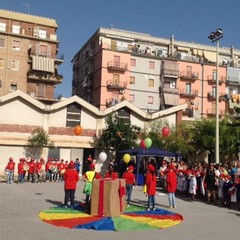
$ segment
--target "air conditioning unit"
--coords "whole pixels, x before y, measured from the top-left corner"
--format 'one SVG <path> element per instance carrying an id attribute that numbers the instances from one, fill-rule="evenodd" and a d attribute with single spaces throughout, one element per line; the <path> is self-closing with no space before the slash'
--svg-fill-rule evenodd
<path id="1" fill-rule="evenodd" d="M 194 72 L 190 75 L 195 78 L 196 76 L 197 78 L 197 73 L 195 72 Z"/>
<path id="2" fill-rule="evenodd" d="M 125 92 L 125 90 L 121 89 L 119 91 L 120 94 L 124 94 Z"/>
<path id="3" fill-rule="evenodd" d="M 35 92 L 32 92 L 30 93 L 31 97 L 35 97 Z"/>
<path id="4" fill-rule="evenodd" d="M 86 88 L 88 86 L 87 83 L 83 82 L 82 85 L 83 88 Z"/>

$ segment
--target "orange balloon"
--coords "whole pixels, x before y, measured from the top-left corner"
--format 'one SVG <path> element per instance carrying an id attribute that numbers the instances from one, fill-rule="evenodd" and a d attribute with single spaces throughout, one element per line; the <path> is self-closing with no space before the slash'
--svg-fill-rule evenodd
<path id="1" fill-rule="evenodd" d="M 74 127 L 74 131 L 75 135 L 79 135 L 77 136 L 81 135 L 83 129 L 82 128 L 80 125 L 78 125 Z"/>

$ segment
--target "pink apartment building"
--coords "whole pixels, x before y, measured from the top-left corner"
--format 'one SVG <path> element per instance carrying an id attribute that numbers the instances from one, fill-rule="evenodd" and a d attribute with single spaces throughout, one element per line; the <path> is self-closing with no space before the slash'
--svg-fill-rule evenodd
<path id="1" fill-rule="evenodd" d="M 77 95 L 100 109 L 105 109 L 125 99 L 129 101 L 142 110 L 146 112 L 151 113 L 181 104 L 187 103 L 187 107 L 183 112 L 182 120 L 191 120 L 198 119 L 202 117 L 215 117 L 216 93 L 216 46 L 212 45 L 206 45 L 188 42 L 176 41 L 173 36 L 169 39 L 154 37 L 148 34 L 133 32 L 117 29 L 99 28 L 80 49 L 75 55 L 72 61 L 73 67 L 72 95 Z M 238 100 L 240 81 L 240 50 L 231 48 L 220 47 L 219 54 L 219 112 L 221 117 L 227 114 L 237 114 L 233 108 L 240 106 Z"/>

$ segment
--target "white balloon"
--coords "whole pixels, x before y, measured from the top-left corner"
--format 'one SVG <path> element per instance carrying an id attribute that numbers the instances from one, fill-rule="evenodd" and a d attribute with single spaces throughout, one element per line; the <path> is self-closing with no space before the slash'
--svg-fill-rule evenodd
<path id="1" fill-rule="evenodd" d="M 102 162 L 106 161 L 107 157 L 107 154 L 105 152 L 101 152 L 99 155 L 99 159 L 101 163 Z"/>

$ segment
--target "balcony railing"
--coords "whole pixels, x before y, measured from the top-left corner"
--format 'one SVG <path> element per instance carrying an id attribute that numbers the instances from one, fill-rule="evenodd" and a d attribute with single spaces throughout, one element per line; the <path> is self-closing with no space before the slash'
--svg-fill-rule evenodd
<path id="1" fill-rule="evenodd" d="M 52 82 L 57 83 L 61 83 L 63 79 L 63 75 L 59 74 L 57 75 L 53 75 L 45 73 L 41 73 L 33 72 L 29 71 L 27 75 L 28 75 L 28 79 L 31 80 L 35 80 L 40 81 L 38 80 Z"/>
<path id="2" fill-rule="evenodd" d="M 197 96 L 198 96 L 198 90 L 194 90 L 184 89 L 180 89 L 180 96 L 187 97 L 193 97 L 193 98 Z"/>
<path id="3" fill-rule="evenodd" d="M 179 89 L 178 88 L 174 88 L 164 87 L 163 90 L 164 93 L 169 93 L 178 94 Z"/>
<path id="4" fill-rule="evenodd" d="M 107 68 L 110 70 L 125 71 L 128 69 L 128 64 L 126 63 L 115 61 L 109 61 L 107 65 Z"/>
<path id="5" fill-rule="evenodd" d="M 211 109 L 207 109 L 207 115 L 216 115 L 216 109 L 214 108 L 209 108 Z M 225 111 L 223 110 L 219 110 L 219 115 L 223 116 L 225 113 Z"/>
<path id="6" fill-rule="evenodd" d="M 199 73 L 195 72 L 188 71 L 184 71 L 180 73 L 180 77 L 183 81 L 184 79 L 186 80 L 190 80 L 194 81 L 198 79 L 199 77 Z"/>
<path id="7" fill-rule="evenodd" d="M 216 76 L 212 75 L 208 75 L 207 77 L 208 83 L 212 84 L 216 84 Z M 226 77 L 224 76 L 219 76 L 219 85 L 224 84 L 222 83 L 226 82 Z"/>
<path id="8" fill-rule="evenodd" d="M 179 71 L 178 70 L 170 69 L 162 69 L 162 72 L 165 77 L 178 78 L 179 74 Z"/>
<path id="9" fill-rule="evenodd" d="M 127 87 L 127 83 L 128 82 L 124 81 L 108 80 L 107 83 L 107 88 L 110 89 L 114 89 L 123 90 Z"/>

